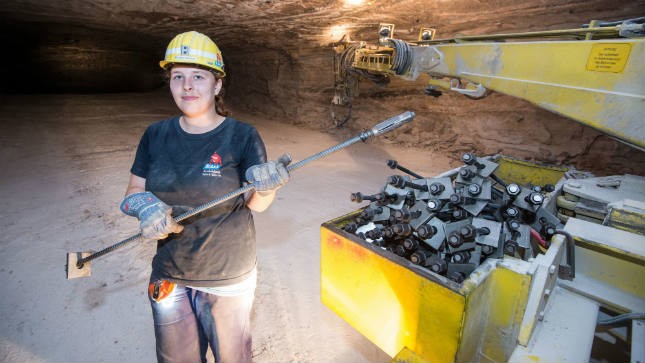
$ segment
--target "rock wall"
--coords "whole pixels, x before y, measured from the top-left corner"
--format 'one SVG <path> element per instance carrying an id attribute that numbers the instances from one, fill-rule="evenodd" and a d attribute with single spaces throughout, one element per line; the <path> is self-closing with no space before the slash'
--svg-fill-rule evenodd
<path id="1" fill-rule="evenodd" d="M 409 145 L 452 156 L 456 161 L 462 152 L 469 151 L 482 155 L 500 153 L 538 162 L 569 165 L 601 175 L 629 173 L 645 175 L 645 154 L 578 123 L 509 96 L 495 93 L 481 100 L 472 100 L 460 95 L 445 94 L 437 99 L 423 94 L 424 79 L 411 82 L 395 79 L 387 87 L 379 87 L 365 80 L 360 83 L 360 96 L 353 100 L 352 116 L 345 127 L 356 130 L 370 126 L 376 122 L 406 110 L 417 112 L 416 120 L 404 130 L 386 136 L 390 141 Z M 470 35 L 571 28 L 576 28 L 594 19 L 611 21 L 644 16 L 645 1 L 571 1 L 551 0 L 520 2 L 510 0 L 488 1 L 458 1 L 447 2 L 420 2 L 406 1 L 384 4 L 378 14 L 363 14 L 348 31 L 352 39 L 375 43 L 377 38 L 376 29 L 379 22 L 395 24 L 395 38 L 415 39 L 421 26 L 436 27 L 438 38 L 449 38 L 459 33 Z M 239 48 L 226 52 L 232 73 L 228 101 L 258 112 L 283 117 L 289 122 L 324 129 L 335 128 L 331 114 L 344 115 L 347 109 L 333 108 L 330 103 L 333 93 L 333 53 L 330 38 L 327 44 L 311 37 L 307 39 L 284 40 L 281 48 L 263 49 L 258 53 Z M 254 46 L 252 39 L 247 46 Z"/>

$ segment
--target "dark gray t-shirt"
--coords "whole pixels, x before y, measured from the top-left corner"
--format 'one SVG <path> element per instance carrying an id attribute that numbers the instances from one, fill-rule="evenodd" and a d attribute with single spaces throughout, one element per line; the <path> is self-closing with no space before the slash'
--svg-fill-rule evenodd
<path id="1" fill-rule="evenodd" d="M 146 188 L 175 210 L 175 215 L 213 200 L 242 186 L 246 169 L 250 166 L 266 162 L 266 149 L 257 131 L 253 126 L 227 117 L 215 130 L 202 134 L 190 134 L 181 129 L 178 116 L 155 123 L 148 127 L 141 139 L 131 171 L 135 175 L 146 179 Z M 184 285 L 212 287 L 229 285 L 243 280 L 253 271 L 256 261 L 255 231 L 251 212 L 246 206 L 245 196 L 241 195 L 182 222 L 184 230 L 159 242 L 157 252 L 152 263 L 152 280 L 164 279 Z"/>

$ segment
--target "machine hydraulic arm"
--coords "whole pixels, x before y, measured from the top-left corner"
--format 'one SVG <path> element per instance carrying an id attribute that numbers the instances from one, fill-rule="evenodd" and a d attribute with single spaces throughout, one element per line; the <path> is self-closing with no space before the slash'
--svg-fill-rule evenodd
<path id="1" fill-rule="evenodd" d="M 363 74 L 370 78 L 396 76 L 415 81 L 421 74 L 429 75 L 427 94 L 438 95 L 443 90 L 457 92 L 472 98 L 485 97 L 491 90 L 527 100 L 538 106 L 578 121 L 641 150 L 645 150 L 645 53 L 645 17 L 627 21 L 611 23 L 593 22 L 581 28 L 537 32 L 455 37 L 450 39 L 432 39 L 433 31 L 421 31 L 418 41 L 410 42 L 392 38 L 394 25 L 381 23 L 379 34 L 381 38 L 377 47 L 361 43 L 347 44 L 345 49 L 353 51 L 351 56 L 344 55 L 344 59 L 351 59 L 350 73 L 345 69 L 344 75 Z"/>

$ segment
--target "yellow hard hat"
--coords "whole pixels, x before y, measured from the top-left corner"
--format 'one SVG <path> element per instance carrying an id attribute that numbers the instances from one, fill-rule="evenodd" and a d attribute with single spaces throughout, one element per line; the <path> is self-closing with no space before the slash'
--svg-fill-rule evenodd
<path id="1" fill-rule="evenodd" d="M 199 65 L 213 70 L 222 77 L 226 75 L 224 69 L 224 63 L 222 58 L 222 54 L 217 45 L 207 36 L 195 31 L 189 31 L 178 35 L 173 38 L 169 44 L 165 53 L 164 60 L 159 62 L 160 66 L 165 69 L 175 64 L 190 64 Z"/>

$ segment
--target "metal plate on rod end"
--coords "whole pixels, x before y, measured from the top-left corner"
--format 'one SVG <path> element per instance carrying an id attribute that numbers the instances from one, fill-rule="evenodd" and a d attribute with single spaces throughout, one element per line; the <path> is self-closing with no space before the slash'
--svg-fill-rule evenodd
<path id="1" fill-rule="evenodd" d="M 476 218 L 476 217 L 472 219 L 472 225 L 476 228 L 489 228 L 490 233 L 486 235 L 479 234 L 475 237 L 475 241 L 478 243 L 490 246 L 497 248 L 499 243 L 502 224 L 498 222 L 482 218 Z"/>
<path id="2" fill-rule="evenodd" d="M 435 178 L 431 178 L 425 179 L 427 184 L 428 188 L 434 183 L 439 183 L 443 185 L 444 189 L 442 192 L 436 195 L 432 195 L 430 192 L 430 198 L 435 199 L 444 200 L 448 200 L 451 195 L 455 193 L 452 183 L 451 177 L 437 177 Z"/>
<path id="3" fill-rule="evenodd" d="M 439 250 L 445 239 L 445 234 L 444 230 L 445 222 L 441 221 L 440 219 L 435 217 L 430 220 L 427 224 L 435 227 L 437 231 L 432 237 L 428 239 L 422 240 L 423 242 L 431 247 L 435 250 Z"/>
<path id="4" fill-rule="evenodd" d="M 471 214 L 471 215 L 475 216 L 479 215 L 486 206 L 487 206 L 488 202 L 483 200 L 476 200 L 475 203 L 471 204 L 460 204 L 459 207 L 465 210 Z"/>
<path id="5" fill-rule="evenodd" d="M 428 222 L 432 218 L 434 214 L 430 212 L 426 206 L 426 203 L 422 201 L 417 201 L 410 209 L 411 213 L 419 212 L 420 210 L 421 214 L 419 217 L 412 219 L 409 223 L 412 228 L 416 230 L 422 225 Z"/>
<path id="6" fill-rule="evenodd" d="M 70 279 L 82 277 L 89 277 L 91 274 L 90 261 L 84 263 L 83 267 L 79 269 L 76 265 L 79 260 L 91 255 L 93 252 L 73 252 L 67 254 L 67 264 L 66 268 L 67 272 L 67 279 Z"/>

